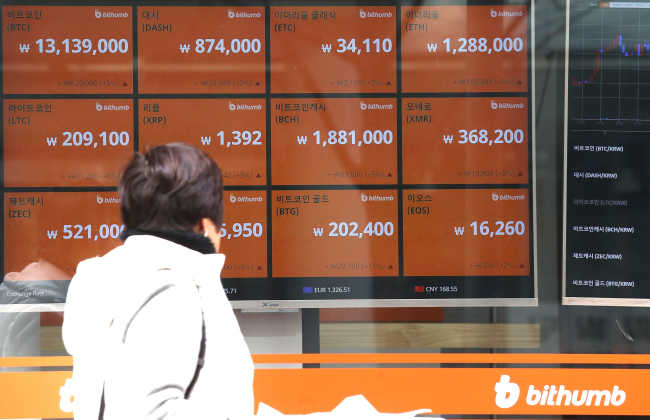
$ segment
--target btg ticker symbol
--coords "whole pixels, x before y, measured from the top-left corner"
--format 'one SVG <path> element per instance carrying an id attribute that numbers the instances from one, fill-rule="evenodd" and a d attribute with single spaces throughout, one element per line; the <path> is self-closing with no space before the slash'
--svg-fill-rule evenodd
<path id="1" fill-rule="evenodd" d="M 496 393 L 495 402 L 498 407 L 506 409 L 514 406 L 517 402 L 520 394 L 520 390 L 519 386 L 515 383 L 509 383 L 510 377 L 507 375 L 501 375 L 500 382 L 495 384 L 495 389 Z"/>
<path id="2" fill-rule="evenodd" d="M 361 18 L 365 18 L 366 17 L 366 13 L 365 11 L 361 9 L 360 12 L 360 16 Z"/>

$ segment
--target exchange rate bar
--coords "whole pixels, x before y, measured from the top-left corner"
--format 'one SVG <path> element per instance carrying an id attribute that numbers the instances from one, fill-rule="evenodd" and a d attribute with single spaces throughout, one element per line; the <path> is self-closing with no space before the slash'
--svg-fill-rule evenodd
<path id="1" fill-rule="evenodd" d="M 46 6 L 3 6 L 3 57 L 4 93 L 13 94 L 85 94 L 90 93 L 113 94 L 129 94 L 133 92 L 132 7 Z"/>
<path id="2" fill-rule="evenodd" d="M 139 89 L 141 93 L 265 93 L 265 11 L 263 7 L 148 7 L 138 7 L 138 27 Z"/>
<path id="3" fill-rule="evenodd" d="M 4 100 L 4 171 L 5 187 L 66 187 L 89 186 L 116 186 L 122 169 L 133 153 L 133 100 L 50 99 L 30 100 L 12 100 Z"/>
<path id="4" fill-rule="evenodd" d="M 202 150 L 218 162 L 221 169 L 225 185 L 266 185 L 266 106 L 264 99 L 148 99 L 140 101 L 139 123 L 140 127 L 140 149 L 142 153 L 148 147 L 181 141 L 187 142 Z"/>
<path id="5" fill-rule="evenodd" d="M 397 179 L 397 104 L 395 99 L 372 98 L 368 99 L 280 99 L 272 101 L 272 177 L 274 185 L 339 185 L 362 184 L 395 184 Z"/>
<path id="6" fill-rule="evenodd" d="M 398 261 L 398 243 L 397 190 L 301 190 L 297 191 L 274 191 L 272 196 L 273 250 L 273 277 L 336 277 L 397 276 L 399 272 Z"/>
<path id="7" fill-rule="evenodd" d="M 404 275 L 409 276 L 515 276 L 530 275 L 529 237 L 531 229 L 529 221 L 529 189 L 424 190 L 407 190 L 403 191 L 404 215 Z"/>
<path id="8" fill-rule="evenodd" d="M 271 89 L 273 93 L 381 93 L 396 92 L 396 7 L 324 7 L 304 6 L 300 7 L 271 7 L 271 14 Z"/>
<path id="9" fill-rule="evenodd" d="M 31 193 L 4 193 L 5 273 L 23 273 L 20 280 L 68 280 L 74 275 L 78 263 L 89 258 L 103 255 L 122 243 L 118 238 L 123 228 L 120 216 L 120 201 L 117 192 L 35 192 Z M 39 270 L 32 270 L 34 263 L 42 267 L 47 266 L 50 273 L 57 273 L 61 278 L 42 278 Z"/>
<path id="10" fill-rule="evenodd" d="M 526 98 L 431 98 L 419 99 L 409 98 L 403 100 L 402 112 L 403 179 L 405 184 L 528 184 L 528 152 L 529 148 L 528 105 Z"/>
<path id="11" fill-rule="evenodd" d="M 524 92 L 528 90 L 527 74 L 528 62 L 527 11 L 525 6 L 442 6 L 430 7 L 410 6 L 401 8 L 402 38 L 402 84 L 404 92 Z"/>
<path id="12" fill-rule="evenodd" d="M 223 278 L 240 278 L 267 277 L 267 225 L 266 208 L 267 198 L 265 191 L 227 191 L 224 197 L 225 221 L 221 228 L 221 239 L 219 252 L 228 255 L 222 273 Z"/>

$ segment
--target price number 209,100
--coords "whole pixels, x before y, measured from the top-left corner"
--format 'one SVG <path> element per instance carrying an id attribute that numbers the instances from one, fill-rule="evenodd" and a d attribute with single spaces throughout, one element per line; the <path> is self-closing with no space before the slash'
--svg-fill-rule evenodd
<path id="1" fill-rule="evenodd" d="M 92 132 L 73 132 L 67 131 L 62 134 L 65 138 L 61 146 L 90 146 L 97 147 L 98 143 L 94 138 Z M 98 135 L 101 139 L 101 145 L 106 146 L 108 145 L 113 146 L 128 146 L 130 142 L 130 138 L 129 133 L 125 131 L 121 132 L 111 131 L 113 132 L 108 132 L 104 131 Z M 56 138 L 47 137 L 47 146 L 56 145 Z"/>

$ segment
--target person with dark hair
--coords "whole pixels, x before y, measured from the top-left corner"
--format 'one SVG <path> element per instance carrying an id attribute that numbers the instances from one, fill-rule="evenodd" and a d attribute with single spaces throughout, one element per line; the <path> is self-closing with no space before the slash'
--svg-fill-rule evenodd
<path id="1" fill-rule="evenodd" d="M 218 165 L 201 151 L 187 144 L 175 143 L 153 148 L 144 155 L 136 154 L 124 170 L 119 183 L 121 213 L 125 228 L 121 236 L 125 243 L 104 256 L 87 260 L 79 264 L 69 289 L 64 317 L 63 336 L 66 348 L 73 358 L 74 419 L 227 419 L 245 418 L 253 415 L 253 364 L 236 319 L 221 285 L 220 272 L 226 257 L 217 253 L 220 243 L 220 229 L 223 219 L 223 183 Z"/>

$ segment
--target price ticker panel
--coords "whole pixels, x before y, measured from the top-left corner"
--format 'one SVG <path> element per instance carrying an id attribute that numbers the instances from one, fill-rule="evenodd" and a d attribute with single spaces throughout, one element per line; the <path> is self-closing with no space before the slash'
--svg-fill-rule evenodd
<path id="1" fill-rule="evenodd" d="M 6 281 L 26 281 L 38 293 L 44 281 L 69 282 L 79 262 L 118 247 L 121 229 L 117 188 L 119 174 L 134 152 L 143 153 L 158 145 L 184 141 L 200 149 L 220 164 L 225 187 L 221 250 L 227 257 L 221 280 L 230 300 L 241 307 L 257 307 L 271 300 L 282 306 L 382 305 L 381 300 L 403 301 L 407 306 L 457 305 L 479 300 L 498 305 L 535 304 L 534 141 L 532 130 L 531 7 L 522 2 L 511 5 L 415 5 L 399 2 L 342 6 L 318 4 L 228 6 L 217 2 L 195 7 L 169 1 L 155 5 L 124 1 L 111 7 L 67 5 L 55 1 L 39 7 L 8 3 L 3 6 L 3 116 L 4 272 Z M 65 302 L 64 295 L 46 297 L 40 302 Z M 21 303 L 14 295 L 0 303 Z"/>

